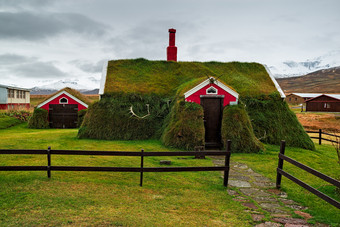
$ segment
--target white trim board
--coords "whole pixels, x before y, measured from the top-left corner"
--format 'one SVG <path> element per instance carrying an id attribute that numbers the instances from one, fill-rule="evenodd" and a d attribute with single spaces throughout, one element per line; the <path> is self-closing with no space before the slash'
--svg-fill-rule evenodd
<path id="1" fill-rule="evenodd" d="M 45 101 L 37 106 L 37 108 L 39 108 L 46 104 L 55 99 L 59 96 L 63 94 L 67 95 L 68 96 L 73 99 L 87 108 L 88 108 L 88 105 L 82 101 L 72 95 L 65 91 L 64 91 L 57 93 L 57 94 L 50 98 Z"/>
<path id="2" fill-rule="evenodd" d="M 186 98 L 193 94 L 207 85 L 210 84 L 210 79 L 212 78 L 213 78 L 217 86 L 218 86 L 229 93 L 230 94 L 238 99 L 239 95 L 239 94 L 230 88 L 226 86 L 221 82 L 219 82 L 219 81 L 212 77 L 209 77 L 211 78 L 207 79 L 195 87 L 188 91 L 184 93 L 185 98 Z"/>
<path id="3" fill-rule="evenodd" d="M 99 95 L 103 95 L 104 94 L 104 90 L 106 81 L 108 66 L 108 61 L 105 61 L 103 65 L 102 74 L 100 84 Z"/>
<path id="4" fill-rule="evenodd" d="M 286 98 L 286 96 L 282 90 L 280 86 L 277 82 L 276 80 L 267 66 L 268 65 L 263 64 L 263 65 L 265 68 L 267 72 L 275 86 L 277 90 L 280 94 L 281 98 Z"/>

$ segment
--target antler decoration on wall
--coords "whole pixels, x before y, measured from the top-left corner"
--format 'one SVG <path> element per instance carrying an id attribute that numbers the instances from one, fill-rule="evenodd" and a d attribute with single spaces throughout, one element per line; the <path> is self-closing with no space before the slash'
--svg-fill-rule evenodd
<path id="1" fill-rule="evenodd" d="M 148 115 L 147 113 L 146 115 L 141 117 L 135 114 L 133 110 L 133 106 L 130 107 L 130 113 L 133 115 L 130 117 L 134 116 L 138 118 L 142 119 L 150 115 L 149 104 L 146 104 L 147 108 Z"/>

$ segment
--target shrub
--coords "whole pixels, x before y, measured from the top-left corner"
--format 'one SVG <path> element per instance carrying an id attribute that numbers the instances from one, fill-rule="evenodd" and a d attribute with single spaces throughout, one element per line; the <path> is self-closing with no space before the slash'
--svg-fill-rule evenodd
<path id="1" fill-rule="evenodd" d="M 162 137 L 162 141 L 166 146 L 170 146 L 189 150 L 190 149 L 194 149 L 195 146 L 199 146 L 204 145 L 204 136 L 205 132 L 203 118 L 203 107 L 195 103 L 185 102 L 183 99 L 179 101 L 176 101 L 171 111 L 169 122 L 165 129 Z"/>
<path id="2" fill-rule="evenodd" d="M 232 152 L 255 153 L 263 149 L 263 145 L 261 143 L 256 137 L 253 130 L 249 117 L 245 109 L 243 103 L 238 105 L 230 106 L 225 107 L 223 111 L 222 126 L 221 133 L 224 144 L 226 144 L 227 140 L 232 140 L 231 147 Z"/>
<path id="3" fill-rule="evenodd" d="M 4 114 L 8 116 L 13 117 L 23 122 L 27 122 L 30 118 L 32 115 L 33 114 L 29 111 L 25 110 L 8 110 L 10 111 L 5 111 Z"/>
<path id="4" fill-rule="evenodd" d="M 264 95 L 256 97 L 245 97 L 241 99 L 246 105 L 246 109 L 251 121 L 256 137 L 261 138 L 261 142 L 279 145 L 281 140 L 285 140 L 287 146 L 299 147 L 311 150 L 315 150 L 314 144 L 298 120 L 296 116 L 289 108 L 286 102 L 282 100 L 278 93 L 274 93 L 270 95 Z"/>
<path id="5" fill-rule="evenodd" d="M 48 115 L 48 111 L 44 109 L 40 108 L 36 108 L 33 113 L 32 117 L 29 119 L 28 124 L 28 128 L 42 129 L 49 128 Z"/>

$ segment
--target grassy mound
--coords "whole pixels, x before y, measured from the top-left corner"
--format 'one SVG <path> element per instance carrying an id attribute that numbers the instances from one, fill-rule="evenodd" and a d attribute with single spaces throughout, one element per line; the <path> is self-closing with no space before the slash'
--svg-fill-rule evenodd
<path id="1" fill-rule="evenodd" d="M 48 115 L 48 111 L 44 109 L 38 108 L 36 108 L 33 113 L 32 117 L 29 119 L 28 124 L 28 128 L 42 129 L 49 128 Z"/>
<path id="2" fill-rule="evenodd" d="M 249 117 L 243 105 L 239 104 L 240 105 L 228 106 L 223 110 L 222 127 L 221 131 L 223 143 L 226 144 L 227 140 L 232 140 L 231 146 L 232 152 L 255 153 L 263 149 L 263 145 L 261 143 L 256 137 L 253 130 Z"/>
<path id="3" fill-rule="evenodd" d="M 21 123 L 22 122 L 14 117 L 11 117 L 4 114 L 0 114 L 0 129 L 5 129 L 16 125 Z"/>
<path id="4" fill-rule="evenodd" d="M 273 93 L 272 95 L 266 96 L 265 95 L 254 98 L 250 97 L 243 97 L 242 100 L 246 105 L 247 112 L 250 117 L 256 138 L 261 138 L 261 141 L 265 143 L 274 144 L 279 145 L 281 140 L 286 140 L 287 146 L 299 147 L 311 150 L 315 150 L 314 144 L 299 122 L 294 113 L 289 108 L 286 102 L 283 101 L 277 93 Z"/>
<path id="5" fill-rule="evenodd" d="M 175 103 L 171 111 L 170 118 L 168 125 L 165 129 L 162 138 L 162 142 L 167 146 L 179 148 L 183 148 L 188 150 L 192 149 L 196 146 L 200 146 L 204 145 L 204 132 L 205 132 L 203 120 L 203 107 L 195 103 L 185 102 L 184 99 Z"/>
<path id="6" fill-rule="evenodd" d="M 156 61 L 151 61 L 144 59 L 134 59 L 130 60 L 121 60 L 109 61 L 105 86 L 104 91 L 106 95 L 112 94 L 123 91 L 125 93 L 153 94 L 163 96 L 175 96 L 179 86 L 192 80 L 199 78 L 207 79 L 207 76 L 219 77 L 219 80 L 232 87 L 241 95 L 253 96 L 263 94 L 269 94 L 277 90 L 276 89 L 263 65 L 256 63 L 249 63 L 231 62 L 227 63 L 217 62 L 178 62 Z M 192 86 L 198 85 L 202 80 L 198 82 Z"/>
<path id="7" fill-rule="evenodd" d="M 121 93 L 110 96 L 107 96 L 90 106 L 88 110 L 78 134 L 78 138 L 91 138 L 111 140 L 135 140 L 155 138 L 160 138 L 163 121 L 170 111 L 170 100 L 168 99 L 153 95 L 123 94 Z"/>

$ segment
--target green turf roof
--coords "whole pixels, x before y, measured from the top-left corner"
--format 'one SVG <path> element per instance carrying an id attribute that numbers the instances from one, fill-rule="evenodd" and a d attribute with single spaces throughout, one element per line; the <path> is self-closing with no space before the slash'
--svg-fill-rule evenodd
<path id="1" fill-rule="evenodd" d="M 249 63 L 231 62 L 227 63 L 215 62 L 178 62 L 156 61 L 151 61 L 144 59 L 134 59 L 130 60 L 117 60 L 109 61 L 108 66 L 104 94 L 113 94 L 119 92 L 128 93 L 155 94 L 165 96 L 170 96 L 174 95 L 179 91 L 182 93 L 192 88 L 200 83 L 208 77 L 206 76 L 218 78 L 238 92 L 242 96 L 254 96 L 262 94 L 269 94 L 276 91 L 275 86 L 263 65 L 256 63 Z"/>

